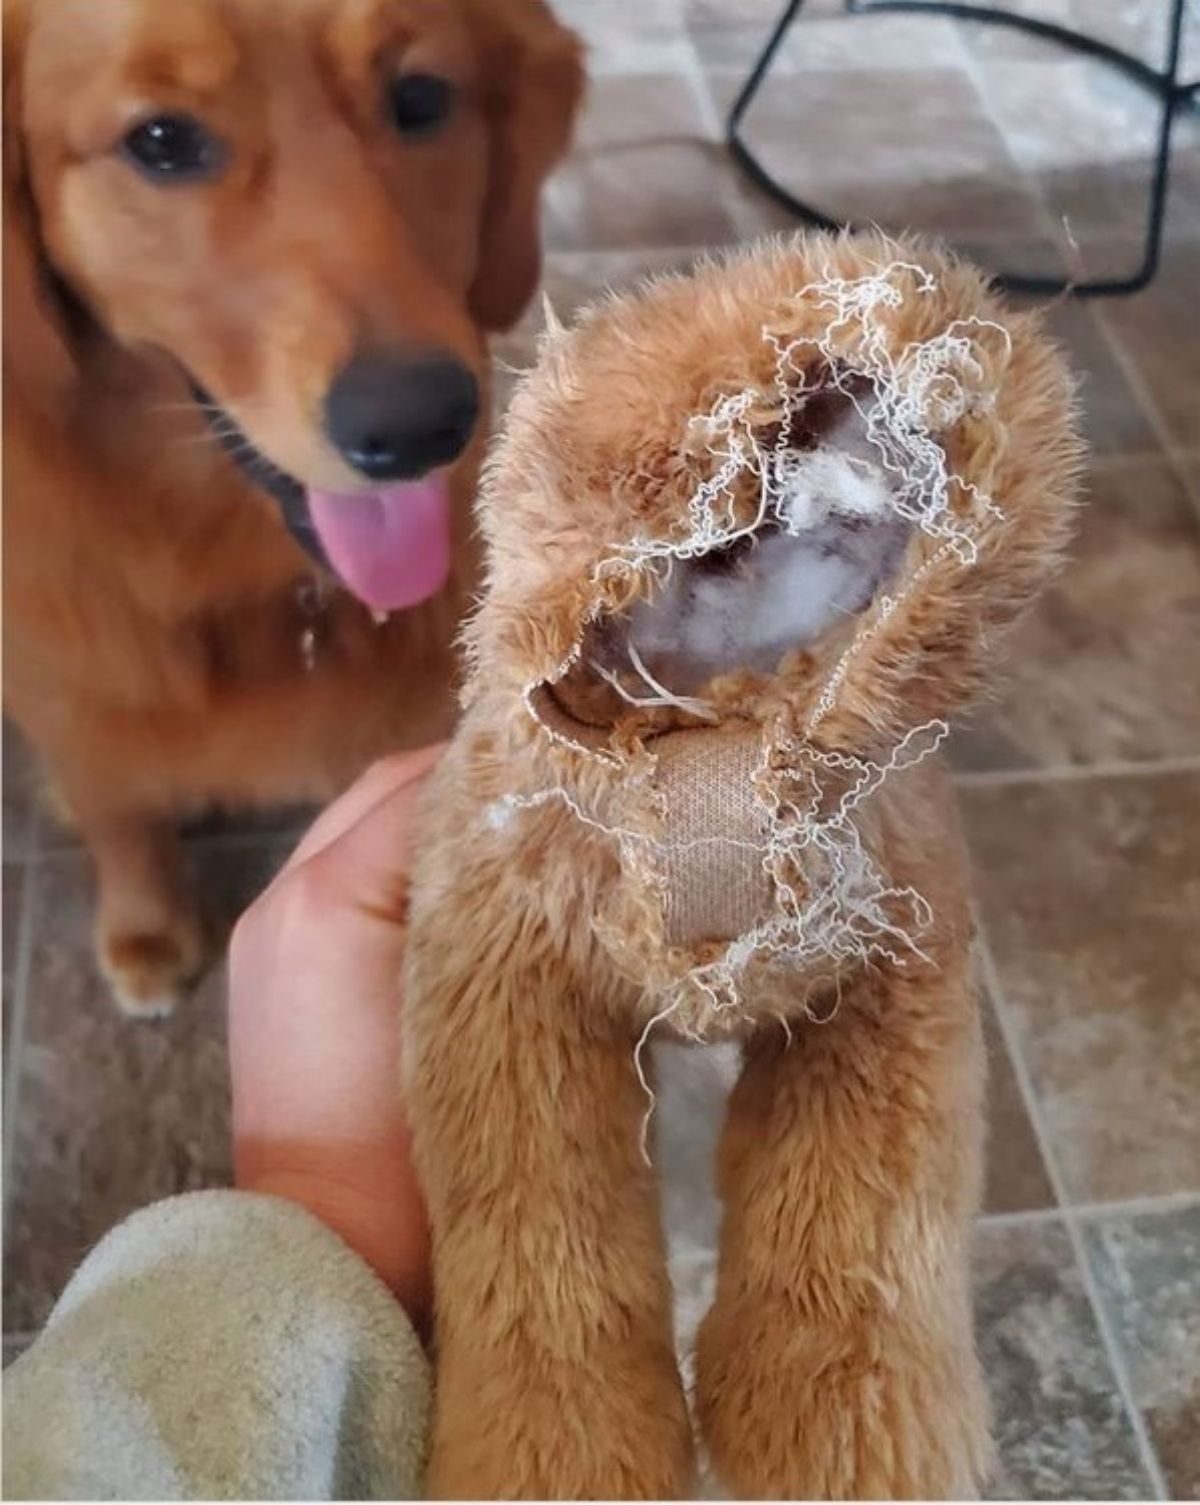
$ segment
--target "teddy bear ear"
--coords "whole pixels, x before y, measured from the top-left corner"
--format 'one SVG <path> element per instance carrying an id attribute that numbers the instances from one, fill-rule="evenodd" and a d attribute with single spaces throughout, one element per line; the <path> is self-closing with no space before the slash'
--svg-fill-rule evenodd
<path id="1" fill-rule="evenodd" d="M 485 100 L 489 133 L 487 183 L 479 246 L 478 273 L 469 298 L 473 313 L 482 327 L 501 331 L 516 322 L 534 292 L 540 273 L 539 205 L 543 182 L 567 148 L 584 87 L 583 48 L 574 34 L 559 24 L 540 0 L 481 0 L 471 9 L 490 93 Z"/>
<path id="2" fill-rule="evenodd" d="M 67 329 L 65 309 L 42 245 L 38 207 L 31 179 L 26 137 L 24 98 L 24 65 L 32 8 L 27 0 L 6 0 L 3 15 L 3 230 L 4 383 L 6 395 L 43 410 L 60 404 L 77 373 Z"/>

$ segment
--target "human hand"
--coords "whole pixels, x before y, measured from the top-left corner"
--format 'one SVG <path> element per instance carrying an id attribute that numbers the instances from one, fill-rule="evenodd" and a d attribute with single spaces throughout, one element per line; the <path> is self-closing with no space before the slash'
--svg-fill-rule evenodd
<path id="1" fill-rule="evenodd" d="M 239 1188 L 283 1196 L 304 1205 L 357 1251 L 389 1285 L 418 1326 L 428 1317 L 431 1295 L 428 1230 L 400 1098 L 400 1013 L 412 820 L 418 797 L 443 748 L 436 747 L 395 756 L 375 766 L 316 820 L 276 879 L 240 920 L 232 937 L 229 968 L 229 1010 L 235 1179 Z"/>

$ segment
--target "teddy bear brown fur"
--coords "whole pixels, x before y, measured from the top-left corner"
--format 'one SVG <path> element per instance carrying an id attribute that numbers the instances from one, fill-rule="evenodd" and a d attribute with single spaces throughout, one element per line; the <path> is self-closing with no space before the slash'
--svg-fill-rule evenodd
<path id="1" fill-rule="evenodd" d="M 1034 316 L 1004 310 L 975 271 L 925 246 L 868 236 L 779 241 L 594 307 L 568 332 L 553 325 L 514 405 L 479 504 L 489 563 L 485 598 L 466 635 L 471 677 L 464 718 L 432 790 L 413 888 L 404 1060 L 416 1148 L 435 1235 L 437 1401 L 430 1492 L 449 1497 L 671 1498 L 694 1489 L 694 1438 L 673 1347 L 669 1285 L 645 1130 L 648 1080 L 641 1047 L 655 1030 L 741 1041 L 744 1069 L 729 1106 L 718 1172 L 725 1206 L 717 1296 L 699 1337 L 694 1407 L 701 1440 L 724 1487 L 752 1498 L 954 1497 L 977 1490 L 988 1461 L 986 1404 L 971 1333 L 966 1249 L 980 1184 L 982 1065 L 966 863 L 937 749 L 946 718 L 976 696 L 993 673 L 1000 638 L 1052 572 L 1068 535 L 1079 458 L 1069 377 Z M 775 589 L 801 635 L 777 653 L 762 635 L 762 593 Z"/>

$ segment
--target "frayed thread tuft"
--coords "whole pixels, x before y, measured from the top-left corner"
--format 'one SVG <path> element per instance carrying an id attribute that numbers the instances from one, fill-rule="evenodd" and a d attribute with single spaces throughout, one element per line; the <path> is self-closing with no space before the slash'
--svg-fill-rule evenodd
<path id="1" fill-rule="evenodd" d="M 752 536 L 769 523 L 797 536 L 823 520 L 821 509 L 876 517 L 886 508 L 941 544 L 892 596 L 882 592 L 821 689 L 800 738 L 779 721 L 763 729 L 762 756 L 751 780 L 764 817 L 761 842 L 734 841 L 719 834 L 675 838 L 634 829 L 592 809 L 562 785 L 504 801 L 507 811 L 560 800 L 584 823 L 617 841 L 625 874 L 661 888 L 661 854 L 719 842 L 753 853 L 770 882 L 772 913 L 727 943 L 716 959 L 697 964 L 658 990 L 634 1054 L 637 1073 L 650 1102 L 643 1134 L 643 1154 L 654 1097 L 642 1066 L 643 1050 L 658 1025 L 697 1029 L 684 1002 L 701 998 L 710 1017 L 726 1018 L 742 1009 L 741 979 L 753 960 L 810 970 L 826 961 L 835 1000 L 830 1011 L 803 1010 L 814 1023 L 833 1017 L 843 965 L 885 961 L 898 968 L 924 957 L 918 940 L 932 919 L 925 899 L 913 889 L 892 886 L 864 845 L 858 822 L 862 806 L 889 776 L 934 754 L 949 730 L 940 719 L 912 728 L 881 761 L 821 749 L 812 739 L 835 706 L 850 663 L 935 565 L 952 553 L 965 570 L 976 563 L 979 532 L 1002 516 L 991 497 L 954 474 L 937 434 L 994 404 L 994 392 L 985 388 L 981 340 L 997 340 L 1004 361 L 1012 350 L 1004 327 L 984 319 L 959 320 L 933 337 L 892 349 L 887 316 L 906 300 L 934 294 L 937 280 L 924 268 L 899 259 L 857 280 L 827 276 L 794 295 L 795 310 L 822 314 L 820 336 L 788 334 L 786 314 L 761 333 L 775 357 L 771 423 L 763 423 L 764 392 L 751 389 L 726 396 L 689 423 L 684 447 L 711 460 L 688 501 L 684 528 L 678 536 L 618 542 L 593 574 L 598 596 L 610 573 L 655 580 L 676 561 L 694 559 Z M 867 451 L 847 456 L 792 446 L 794 423 L 810 399 L 833 391 L 852 404 L 868 442 Z M 672 706 L 712 720 L 712 708 L 692 697 L 672 694 L 635 658 L 631 661 L 651 693 L 636 697 L 609 672 L 603 676 L 633 706 Z M 534 684 L 526 688 L 525 705 L 551 739 L 582 754 L 620 762 L 611 750 L 582 747 L 538 716 Z M 579 657 L 579 646 L 554 677 L 558 679 Z M 754 504 L 746 517 L 747 481 Z"/>

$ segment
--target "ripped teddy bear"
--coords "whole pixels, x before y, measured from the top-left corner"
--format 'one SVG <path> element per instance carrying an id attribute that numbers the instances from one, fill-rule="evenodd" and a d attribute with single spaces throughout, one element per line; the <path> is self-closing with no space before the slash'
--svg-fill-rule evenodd
<path id="1" fill-rule="evenodd" d="M 724 1212 L 717 1296 L 700 1332 L 694 1402 L 701 1440 L 725 1489 L 757 1498 L 955 1497 L 978 1488 L 988 1457 L 986 1410 L 971 1334 L 966 1251 L 980 1175 L 982 1063 L 965 861 L 937 748 L 952 717 L 990 682 L 1003 634 L 1053 572 L 1069 534 L 1079 461 L 1070 377 L 1032 315 L 1007 312 L 974 270 L 924 247 L 872 237 L 797 237 L 594 306 L 569 330 L 553 326 L 515 399 L 480 502 L 489 583 L 467 639 L 471 667 L 464 718 L 432 790 L 413 890 L 404 1054 L 416 1149 L 434 1229 L 438 1386 L 430 1489 L 441 1497 L 686 1497 L 694 1486 L 694 1438 L 673 1349 L 668 1285 L 648 1138 L 646 1041 L 657 1032 L 741 1042 L 743 1073 L 732 1095 L 719 1163 Z"/>

